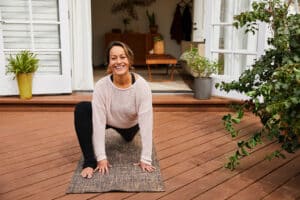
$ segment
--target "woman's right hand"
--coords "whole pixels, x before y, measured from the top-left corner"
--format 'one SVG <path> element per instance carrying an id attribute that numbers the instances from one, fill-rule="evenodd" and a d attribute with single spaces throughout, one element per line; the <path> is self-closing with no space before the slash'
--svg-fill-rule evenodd
<path id="1" fill-rule="evenodd" d="M 109 168 L 112 167 L 106 159 L 98 161 L 96 169 L 94 171 L 95 173 L 98 169 L 100 171 L 98 172 L 102 175 L 107 173 L 108 175 L 109 171 Z"/>

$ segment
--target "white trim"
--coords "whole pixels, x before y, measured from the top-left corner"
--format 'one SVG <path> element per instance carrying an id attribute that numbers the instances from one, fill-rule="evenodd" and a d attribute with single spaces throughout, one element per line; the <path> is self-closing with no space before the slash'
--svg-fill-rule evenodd
<path id="1" fill-rule="evenodd" d="M 70 47 L 69 41 L 68 39 L 70 34 L 69 33 L 68 7 L 68 3 L 66 0 L 60 0 L 58 6 L 59 7 L 60 19 L 59 21 L 65 25 L 65 30 L 59 30 L 61 31 L 60 34 L 61 52 L 62 68 L 62 76 L 65 76 L 65 86 L 63 92 L 71 93 L 72 92 L 71 81 L 71 74 L 70 55 L 70 51 L 69 47 Z M 65 2 L 63 3 L 61 3 L 61 1 Z"/>
<path id="2" fill-rule="evenodd" d="M 71 48 L 71 56 L 70 56 L 72 68 L 72 89 L 79 91 L 88 91 L 93 90 L 94 84 L 93 77 L 92 54 L 92 37 L 91 8 L 91 4 L 90 0 L 85 1 L 79 0 L 69 0 L 70 16 L 70 28 L 71 32 L 68 39 L 70 40 Z"/>
<path id="3" fill-rule="evenodd" d="M 39 21 L 35 20 L 33 23 L 31 20 L 24 21 L 16 20 L 4 20 L 1 22 L 8 23 L 23 24 L 31 24 L 29 23 L 36 24 L 61 24 L 61 22 L 55 21 Z"/>
<path id="4" fill-rule="evenodd" d="M 193 23 L 192 40 L 195 42 L 203 42 L 205 39 L 205 28 L 204 30 L 205 14 L 206 14 L 204 6 L 205 6 L 205 0 L 193 0 Z"/>
<path id="5" fill-rule="evenodd" d="M 238 54 L 246 55 L 244 54 L 249 55 L 257 55 L 257 52 L 244 50 L 245 49 L 237 50 L 229 50 L 221 49 L 215 50 L 217 49 L 212 49 L 211 52 L 214 53 L 220 53 L 233 54 L 231 55 Z"/>
<path id="6" fill-rule="evenodd" d="M 36 49 L 30 51 L 37 52 L 59 52 L 63 50 L 61 49 L 40 49 L 36 48 Z M 10 52 L 17 52 L 25 50 L 29 50 L 27 49 L 23 49 L 19 48 L 21 49 L 5 49 L 5 51 Z"/>
<path id="7" fill-rule="evenodd" d="M 206 37 L 205 44 L 205 56 L 209 58 L 211 58 L 210 52 L 211 46 L 211 40 L 209 39 L 212 33 L 212 28 L 210 27 L 211 21 L 212 20 L 211 17 L 205 17 L 204 30 L 206 30 L 205 33 L 205 39 Z M 212 9 L 212 5 L 211 0 L 205 0 L 205 10 L 207 11 L 209 11 L 205 13 L 207 13 Z"/>
<path id="8" fill-rule="evenodd" d="M 31 48 L 33 52 L 35 50 L 34 39 L 33 30 L 34 32 L 33 28 L 32 19 L 33 19 L 32 14 L 32 1 L 30 0 L 28 0 L 29 17 L 30 32 L 31 42 Z"/>
<path id="9" fill-rule="evenodd" d="M 1 43 L 1 38 L 3 38 L 3 30 L 2 32 L 3 28 L 2 27 L 5 22 L 5 21 L 2 20 L 1 8 L 0 10 L 0 77 L 1 75 L 1 74 L 5 74 L 5 69 L 4 64 L 5 66 L 5 62 L 4 57 L 5 59 L 4 52 L 4 46 L 2 41 Z M 1 87 L 1 86 L 0 84 L 0 89 Z M 1 79 L 0 82 L 1 83 Z"/>
<path id="10" fill-rule="evenodd" d="M 228 23 L 226 22 L 223 22 L 219 23 L 214 23 L 210 25 L 212 26 L 232 26 L 232 22 Z"/>

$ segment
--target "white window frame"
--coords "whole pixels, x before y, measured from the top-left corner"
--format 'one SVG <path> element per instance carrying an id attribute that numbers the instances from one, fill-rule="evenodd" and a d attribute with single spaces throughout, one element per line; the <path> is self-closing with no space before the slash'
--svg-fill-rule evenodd
<path id="1" fill-rule="evenodd" d="M 256 51 L 242 50 L 237 51 L 230 49 L 213 49 L 212 45 L 214 41 L 212 40 L 220 38 L 213 38 L 213 30 L 214 26 L 233 26 L 232 22 L 220 23 L 221 22 L 216 23 L 212 21 L 215 18 L 214 15 L 220 16 L 220 13 L 217 13 L 215 8 L 213 8 L 213 2 L 216 2 L 216 0 L 206 0 L 205 4 L 207 13 L 209 13 L 213 16 L 206 16 L 205 19 L 206 41 L 205 44 L 205 54 L 209 59 L 213 59 L 213 53 L 224 53 L 232 55 L 230 56 L 237 55 L 253 55 L 259 58 L 264 52 L 265 47 L 266 43 L 266 34 L 267 26 L 264 22 L 259 24 L 259 29 L 257 33 L 258 34 L 257 39 L 257 46 Z M 248 99 L 245 95 L 232 91 L 229 94 L 214 87 L 213 88 L 212 92 L 214 96 L 228 97 L 238 99 Z M 234 75 L 214 75 L 213 80 L 214 84 L 219 83 L 223 81 L 225 82 L 229 82 L 234 80 L 238 80 L 239 75 L 240 76 L 241 72 L 239 72 Z M 233 35 L 234 29 L 232 29 L 231 33 L 231 37 L 235 37 Z M 250 1 L 253 2 L 253 0 Z"/>
<path id="2" fill-rule="evenodd" d="M 43 24 L 56 24 L 60 26 L 60 49 L 36 49 L 32 43 L 31 48 L 26 50 L 30 50 L 36 53 L 41 52 L 60 52 L 61 60 L 61 65 L 60 74 L 43 74 L 35 73 L 33 81 L 33 94 L 49 94 L 70 93 L 72 92 L 71 83 L 71 74 L 70 57 L 69 48 L 68 15 L 68 2 L 64 0 L 57 0 L 58 5 L 59 21 L 39 21 L 35 20 L 34 23 Z M 5 20 L 5 21 L 1 19 L 1 12 L 0 15 L 0 80 L 0 95 L 14 95 L 18 94 L 18 90 L 16 80 L 12 79 L 13 75 L 5 75 L 5 56 L 4 52 L 18 52 L 25 49 L 4 49 L 3 42 L 2 23 L 20 23 L 33 24 L 31 6 L 32 1 L 28 0 L 29 6 L 29 13 L 30 17 L 28 21 L 16 20 Z M 34 44 L 34 39 L 32 27 L 31 25 L 31 40 Z"/>

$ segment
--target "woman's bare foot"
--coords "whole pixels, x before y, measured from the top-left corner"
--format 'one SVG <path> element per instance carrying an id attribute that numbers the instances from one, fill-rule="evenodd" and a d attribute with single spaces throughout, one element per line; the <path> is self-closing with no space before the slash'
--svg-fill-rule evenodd
<path id="1" fill-rule="evenodd" d="M 81 176 L 85 178 L 92 178 L 94 170 L 94 169 L 90 167 L 88 167 L 84 168 L 81 172 Z"/>

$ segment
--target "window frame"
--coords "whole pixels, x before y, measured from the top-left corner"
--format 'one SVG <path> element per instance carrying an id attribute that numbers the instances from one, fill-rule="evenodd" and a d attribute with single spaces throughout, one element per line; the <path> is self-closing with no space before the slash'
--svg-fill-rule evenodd
<path id="1" fill-rule="evenodd" d="M 253 55 L 257 58 L 264 54 L 264 51 L 267 43 L 266 41 L 267 29 L 267 25 L 264 23 L 258 23 L 257 42 L 256 51 L 242 50 L 234 50 L 231 45 L 231 49 L 216 49 L 212 47 L 213 42 L 217 42 L 215 41 L 220 39 L 218 38 L 214 38 L 213 31 L 214 27 L 217 26 L 221 27 L 224 26 L 231 26 L 232 28 L 230 37 L 234 37 L 235 32 L 232 23 L 234 21 L 226 22 L 215 22 L 211 21 L 217 16 L 220 16 L 220 13 L 215 11 L 217 10 L 213 8 L 213 3 L 220 0 L 206 0 L 205 2 L 207 13 L 211 13 L 212 16 L 206 16 L 205 19 L 206 41 L 205 42 L 205 56 L 210 59 L 213 59 L 213 54 L 220 53 L 225 53 L 232 56 L 239 55 Z M 239 99 L 248 99 L 245 95 L 235 92 L 226 93 L 226 92 L 220 90 L 213 87 L 213 92 L 212 90 L 213 95 L 217 96 L 234 98 Z M 219 83 L 223 81 L 228 82 L 235 80 L 237 80 L 241 73 L 233 75 L 212 75 L 214 84 Z M 231 0 L 236 2 L 239 0 Z M 251 0 L 250 4 L 255 0 Z"/>
<path id="2" fill-rule="evenodd" d="M 68 2 L 64 0 L 56 0 L 57 4 L 57 10 L 58 14 L 57 21 L 33 20 L 32 5 L 32 0 L 28 0 L 29 11 L 29 20 L 3 20 L 1 10 L 0 8 L 0 80 L 0 95 L 14 95 L 18 94 L 18 90 L 16 82 L 13 78 L 13 74 L 7 75 L 5 73 L 5 52 L 18 52 L 22 50 L 29 50 L 35 53 L 41 53 L 47 52 L 50 56 L 51 52 L 59 54 L 60 59 L 59 72 L 54 74 L 51 71 L 43 73 L 36 73 L 34 77 L 33 94 L 49 94 L 70 93 L 72 92 L 71 83 L 71 67 L 69 45 L 69 41 L 68 8 Z M 3 31 L 2 24 L 5 23 L 30 24 L 30 29 L 31 47 L 27 49 L 16 48 L 16 49 L 4 49 Z M 58 29 L 60 47 L 48 49 L 44 48 L 41 49 L 35 48 L 34 39 L 33 24 L 40 24 L 51 25 L 56 24 L 60 27 Z"/>

